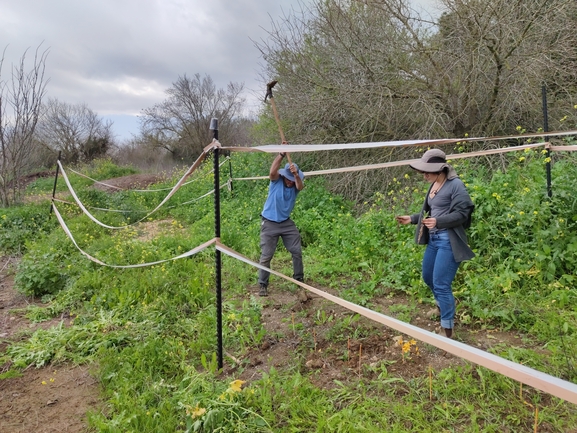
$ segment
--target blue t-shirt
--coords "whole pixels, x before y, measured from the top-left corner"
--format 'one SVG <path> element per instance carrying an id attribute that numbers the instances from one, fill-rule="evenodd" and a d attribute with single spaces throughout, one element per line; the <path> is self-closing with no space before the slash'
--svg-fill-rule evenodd
<path id="1" fill-rule="evenodd" d="M 267 200 L 266 201 L 261 215 L 268 220 L 280 223 L 288 219 L 294 207 L 299 190 L 295 186 L 291 187 L 286 187 L 282 175 L 276 180 L 270 182 Z"/>

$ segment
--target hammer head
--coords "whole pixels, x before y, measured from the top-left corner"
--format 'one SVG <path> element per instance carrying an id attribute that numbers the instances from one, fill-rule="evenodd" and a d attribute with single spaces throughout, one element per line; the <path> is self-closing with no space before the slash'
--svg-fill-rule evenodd
<path id="1" fill-rule="evenodd" d="M 274 98 L 273 97 L 272 88 L 276 85 L 278 81 L 276 80 L 272 81 L 267 84 L 267 93 L 266 93 L 264 101 L 266 102 L 267 98 L 270 99 Z"/>

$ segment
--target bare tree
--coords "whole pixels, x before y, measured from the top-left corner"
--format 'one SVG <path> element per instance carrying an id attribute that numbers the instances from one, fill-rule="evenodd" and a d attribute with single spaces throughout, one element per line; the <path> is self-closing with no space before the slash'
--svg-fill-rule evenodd
<path id="1" fill-rule="evenodd" d="M 417 64 L 411 53 L 413 49 L 413 35 L 388 14 L 373 5 L 333 0 L 325 1 L 315 1 L 308 9 L 287 16 L 279 23 L 274 23 L 267 40 L 258 45 L 266 62 L 265 76 L 278 78 L 279 84 L 275 94 L 282 117 L 286 121 L 287 137 L 308 142 L 332 142 L 373 141 L 405 137 L 409 134 L 423 134 L 430 133 L 426 119 L 427 111 L 420 109 L 425 103 L 419 90 L 423 87 L 424 77 L 414 68 Z M 397 2 L 398 13 L 408 14 L 410 9 L 401 2 Z M 416 35 L 424 40 L 427 35 L 427 28 L 416 28 Z"/>
<path id="2" fill-rule="evenodd" d="M 174 168 L 182 165 L 175 162 L 169 152 L 150 144 L 144 136 L 138 136 L 124 141 L 121 145 L 117 146 L 111 154 L 114 161 L 121 165 L 129 165 L 134 167 L 138 167 L 145 171 L 152 171 L 159 172 L 164 171 L 169 172 Z"/>
<path id="3" fill-rule="evenodd" d="M 112 121 L 105 121 L 85 104 L 70 104 L 51 99 L 44 105 L 42 116 L 37 129 L 37 139 L 44 146 L 56 152 L 62 152 L 62 159 L 70 163 L 81 161 L 89 161 L 106 153 L 113 143 Z"/>
<path id="4" fill-rule="evenodd" d="M 558 89 L 574 88 L 577 36 L 570 30 L 575 23 L 576 7 L 574 0 L 441 0 L 446 12 L 437 20 L 426 19 L 410 8 L 407 0 L 366 0 L 362 1 L 316 0 L 307 10 L 286 16 L 269 31 L 269 38 L 258 45 L 266 62 L 264 75 L 280 80 L 277 93 L 279 109 L 290 122 L 287 126 L 291 136 L 311 141 L 369 141 L 410 137 L 421 138 L 445 136 L 461 136 L 465 133 L 487 135 L 510 132 L 519 124 L 534 129 L 541 124 L 540 104 L 541 84 L 550 82 Z"/>
<path id="5" fill-rule="evenodd" d="M 46 60 L 49 50 L 40 51 L 40 46 L 36 49 L 33 63 L 30 69 L 26 70 L 25 62 L 28 49 L 23 54 L 18 65 L 12 67 L 11 78 L 5 81 L 2 77 L 2 68 L 4 63 L 5 49 L 0 60 L 0 202 L 3 206 L 7 206 L 18 200 L 21 192 L 21 178 L 28 170 L 32 169 L 31 162 L 35 147 L 34 134 L 40 114 L 47 81 L 44 77 Z"/>
<path id="6" fill-rule="evenodd" d="M 183 159 L 187 160 L 198 156 L 211 139 L 209 128 L 211 117 L 219 118 L 219 140 L 224 143 L 234 143 L 233 128 L 236 119 L 240 116 L 244 101 L 241 95 L 244 85 L 236 83 L 229 83 L 226 89 L 218 89 L 209 75 L 201 79 L 200 74 L 195 74 L 193 78 L 189 78 L 185 75 L 181 77 L 166 91 L 168 98 L 161 103 L 144 110 L 141 122 L 141 132 L 150 141 L 154 142 L 156 147 L 162 147 L 171 152 L 177 160 Z"/>
<path id="7" fill-rule="evenodd" d="M 576 38 L 574 32 L 569 31 L 570 21 L 577 11 L 574 2 L 566 0 L 468 0 L 443 0 L 447 11 L 439 20 L 439 32 L 431 41 L 431 47 L 435 49 L 435 54 L 431 56 L 436 62 L 430 73 L 430 82 L 439 95 L 439 108 L 447 115 L 449 131 L 456 136 L 462 136 L 466 132 L 487 135 L 511 133 L 518 124 L 535 131 L 542 124 L 541 89 L 542 84 L 552 83 L 566 90 L 571 86 L 569 79 L 563 83 L 554 77 L 574 75 L 575 64 L 564 64 L 558 59 L 566 59 L 571 53 L 574 60 Z"/>

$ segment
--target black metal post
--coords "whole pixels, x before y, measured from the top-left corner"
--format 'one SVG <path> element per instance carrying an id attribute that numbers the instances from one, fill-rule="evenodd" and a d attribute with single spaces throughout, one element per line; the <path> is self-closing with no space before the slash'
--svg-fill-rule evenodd
<path id="1" fill-rule="evenodd" d="M 52 214 L 53 208 L 53 201 L 55 197 L 55 194 L 57 185 L 57 181 L 59 173 L 59 164 L 57 164 L 56 169 L 55 179 L 54 182 L 52 198 L 50 209 L 50 214 Z M 61 157 L 61 151 L 59 151 L 58 156 L 58 161 L 60 161 Z"/>
<path id="2" fill-rule="evenodd" d="M 223 347 L 222 324 L 222 304 L 221 267 L 221 252 L 217 249 L 215 252 L 215 273 L 216 295 L 217 330 L 217 354 L 218 368 L 223 369 Z M 215 223 L 215 238 L 220 239 L 220 198 L 219 149 L 215 147 L 214 152 L 214 201 Z M 213 138 L 218 141 L 218 119 L 211 118 L 210 128 L 213 132 Z"/>
<path id="3" fill-rule="evenodd" d="M 547 160 L 546 167 L 547 193 L 549 198 L 553 197 L 552 196 L 551 175 L 551 153 L 548 145 L 546 151 L 546 156 Z M 542 101 L 543 107 L 544 127 L 544 132 L 548 132 L 548 121 L 547 98 L 547 92 L 546 87 L 544 84 L 542 87 Z M 549 137 L 545 135 L 545 141 L 549 142 Z"/>

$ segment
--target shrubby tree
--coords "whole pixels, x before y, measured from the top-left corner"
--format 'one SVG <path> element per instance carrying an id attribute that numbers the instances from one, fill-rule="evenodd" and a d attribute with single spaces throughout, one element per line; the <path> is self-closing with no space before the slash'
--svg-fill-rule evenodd
<path id="1" fill-rule="evenodd" d="M 359 2 L 330 1 L 314 1 L 310 9 L 289 15 L 281 23 L 274 23 L 268 40 L 258 45 L 266 62 L 265 76 L 278 78 L 279 82 L 275 95 L 281 116 L 286 124 L 287 134 L 293 140 L 309 142 L 331 142 L 370 141 L 395 138 L 397 130 L 415 129 L 417 123 L 413 114 L 409 115 L 408 111 L 415 111 L 419 103 L 419 94 L 413 94 L 409 82 L 410 75 L 414 73 L 405 53 L 411 42 L 410 35 L 387 15 Z"/>
<path id="2" fill-rule="evenodd" d="M 561 0 L 468 0 L 443 0 L 447 11 L 438 19 L 439 31 L 430 41 L 430 46 L 438 51 L 431 59 L 439 60 L 433 71 L 438 78 L 434 85 L 441 97 L 441 107 L 447 118 L 448 132 L 455 136 L 462 136 L 467 132 L 477 135 L 512 134 L 518 124 L 530 130 L 536 130 L 543 125 L 541 93 L 542 84 L 549 86 L 560 96 L 574 87 L 575 69 L 577 65 L 575 55 L 576 35 L 570 29 L 574 24 L 577 10 L 575 1 Z M 562 103 L 569 107 L 574 96 L 564 94 Z M 554 105 L 553 118 L 562 118 Z"/>
<path id="3" fill-rule="evenodd" d="M 20 195 L 23 176 L 33 169 L 35 161 L 34 156 L 38 148 L 34 135 L 40 115 L 42 102 L 45 92 L 47 81 L 44 76 L 46 59 L 48 55 L 48 50 L 41 51 L 39 46 L 35 52 L 34 60 L 29 69 L 25 68 L 27 51 L 21 57 L 19 63 L 11 68 L 11 78 L 3 79 L 4 51 L 0 60 L 0 203 L 4 206 L 8 206 L 18 200 Z"/>
<path id="4" fill-rule="evenodd" d="M 106 154 L 113 144 L 112 122 L 103 119 L 85 104 L 70 104 L 54 99 L 50 99 L 43 108 L 42 118 L 38 125 L 37 136 L 39 143 L 56 152 L 62 152 L 61 158 L 68 163 L 73 163 L 81 161 L 85 162 Z"/>
<path id="5" fill-rule="evenodd" d="M 169 151 L 176 160 L 190 160 L 196 158 L 213 139 L 209 129 L 211 118 L 217 118 L 219 122 L 219 141 L 230 145 L 239 144 L 235 139 L 237 129 L 243 122 L 241 111 L 245 100 L 241 95 L 244 85 L 230 82 L 226 89 L 217 89 L 210 75 L 201 78 L 200 74 L 196 74 L 191 78 L 185 76 L 179 77 L 166 92 L 168 98 L 162 102 L 144 110 L 141 119 L 141 131 L 143 138 L 154 146 L 163 148 Z"/>
<path id="6" fill-rule="evenodd" d="M 289 130 L 303 140 L 331 142 L 450 136 L 462 137 L 464 133 L 486 135 L 509 133 L 519 124 L 532 129 L 542 126 L 541 103 L 541 84 L 548 84 L 557 89 L 574 89 L 577 37 L 571 30 L 577 14 L 577 5 L 571 0 L 440 0 L 445 12 L 437 19 L 421 17 L 405 0 L 367 0 L 363 1 L 315 0 L 307 10 L 286 15 L 281 22 L 272 23 L 268 39 L 257 44 L 266 62 L 264 76 L 278 78 L 277 103 Z"/>
<path id="7" fill-rule="evenodd" d="M 286 135 L 292 142 L 329 143 L 432 138 L 512 134 L 518 124 L 529 130 L 537 130 L 542 124 L 541 85 L 551 88 L 550 119 L 560 119 L 574 104 L 577 36 L 573 30 L 577 13 L 577 3 L 573 0 L 443 0 L 438 1 L 444 12 L 437 18 L 425 16 L 411 8 L 408 0 L 313 0 L 309 6 L 291 12 L 272 24 L 267 39 L 256 43 L 266 63 L 262 73 L 264 80 L 277 79 L 275 97 Z M 349 152 L 342 163 L 361 162 L 391 159 L 391 151 L 380 150 L 372 152 Z M 340 185 L 354 184 L 357 192 L 366 184 L 360 173 L 339 178 Z M 337 166 L 334 155 L 323 155 L 318 164 Z M 263 119 L 271 119 L 270 110 L 264 110 Z M 549 122 L 552 128 L 562 126 Z"/>

